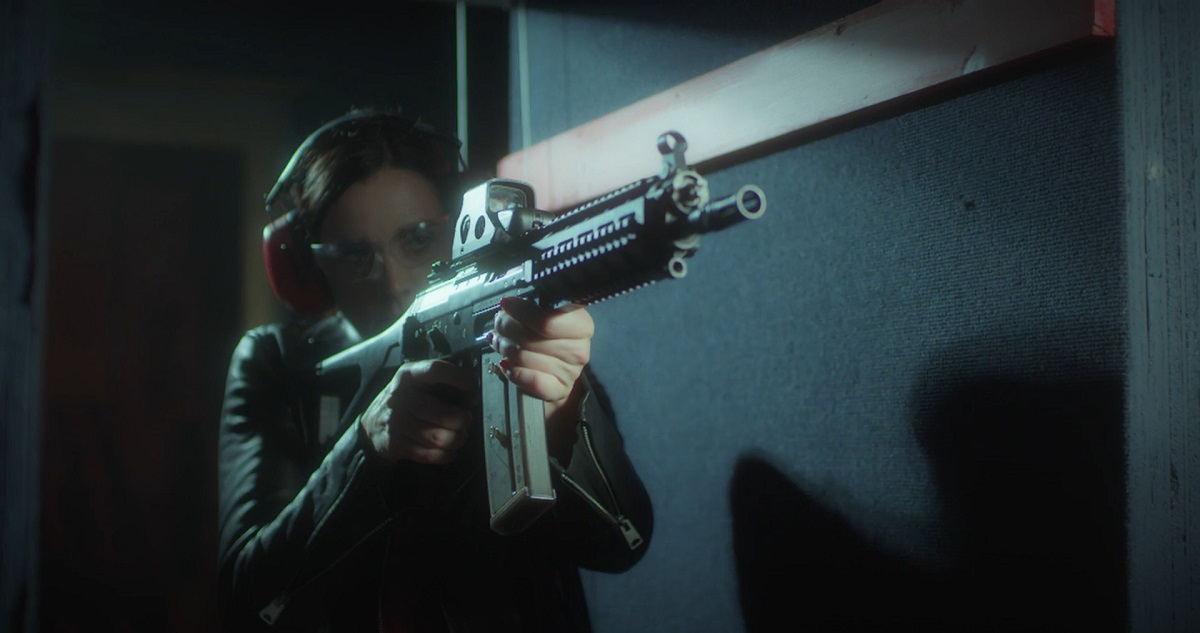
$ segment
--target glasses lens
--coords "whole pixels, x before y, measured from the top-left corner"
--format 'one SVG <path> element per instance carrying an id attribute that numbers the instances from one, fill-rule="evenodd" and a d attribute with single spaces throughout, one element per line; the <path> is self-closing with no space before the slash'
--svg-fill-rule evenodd
<path id="1" fill-rule="evenodd" d="M 444 219 L 436 222 L 424 222 L 400 228 L 387 244 L 387 256 L 395 263 L 407 269 L 416 269 L 430 266 L 433 262 L 449 255 L 452 233 L 447 221 Z M 381 273 L 383 260 L 382 248 L 369 241 L 343 243 L 319 243 L 310 245 L 322 267 L 328 273 L 348 280 L 361 281 L 375 278 Z"/>
<path id="2" fill-rule="evenodd" d="M 390 244 L 390 255 L 398 262 L 408 268 L 415 268 L 429 265 L 438 259 L 449 255 L 449 239 L 452 234 L 444 220 L 437 222 L 424 222 L 400 229 L 394 236 Z"/>
<path id="3" fill-rule="evenodd" d="M 312 249 L 325 270 L 333 275 L 353 280 L 362 280 L 374 277 L 377 273 L 379 257 L 371 244 L 366 242 L 334 243 L 313 244 Z"/>

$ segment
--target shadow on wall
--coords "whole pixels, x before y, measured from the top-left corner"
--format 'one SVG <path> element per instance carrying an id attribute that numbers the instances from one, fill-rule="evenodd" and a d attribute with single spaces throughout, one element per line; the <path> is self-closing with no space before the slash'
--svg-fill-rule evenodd
<path id="1" fill-rule="evenodd" d="M 822 504 L 760 456 L 744 455 L 736 465 L 731 487 L 734 547 L 743 615 L 747 632 L 777 631 L 781 622 L 794 631 L 1122 631 L 1126 629 L 1123 433 L 1123 388 L 1120 379 L 1100 377 L 1045 381 L 981 377 L 952 384 L 933 384 L 939 394 L 917 409 L 916 433 L 931 464 L 941 505 L 941 529 L 954 546 L 934 554 L 947 562 L 935 571 L 915 564 L 864 539 L 843 516 Z"/>

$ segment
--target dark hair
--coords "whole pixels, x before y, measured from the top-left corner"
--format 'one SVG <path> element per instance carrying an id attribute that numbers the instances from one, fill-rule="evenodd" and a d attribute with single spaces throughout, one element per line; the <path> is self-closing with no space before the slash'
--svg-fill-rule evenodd
<path id="1" fill-rule="evenodd" d="M 300 223 L 309 235 L 315 235 L 331 206 L 346 189 L 386 168 L 407 168 L 425 175 L 434 184 L 447 214 L 457 210 L 461 161 L 459 150 L 461 143 L 453 137 L 435 132 L 432 127 L 420 120 L 385 111 L 357 109 L 321 127 L 300 146 L 276 188 L 288 197 L 290 208 L 296 210 Z"/>

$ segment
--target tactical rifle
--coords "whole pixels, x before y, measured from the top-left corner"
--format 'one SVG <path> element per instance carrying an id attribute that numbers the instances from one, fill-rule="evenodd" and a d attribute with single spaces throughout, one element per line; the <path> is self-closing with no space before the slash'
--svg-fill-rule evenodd
<path id="1" fill-rule="evenodd" d="M 510 384 L 498 367 L 501 358 L 486 341 L 501 299 L 510 296 L 528 298 L 547 308 L 594 303 L 659 281 L 685 277 L 688 259 L 697 252 L 701 235 L 763 216 L 766 206 L 765 194 L 755 185 L 745 185 L 732 195 L 710 201 L 707 181 L 685 163 L 686 140 L 673 130 L 657 139 L 663 167 L 657 176 L 641 179 L 559 215 L 536 209 L 534 191 L 528 183 L 507 179 L 491 179 L 465 192 L 455 231 L 452 259 L 433 264 L 427 289 L 418 294 L 405 314 L 383 332 L 321 362 L 318 375 L 358 369 L 359 387 L 343 418 L 343 426 L 358 417 L 385 381 L 405 362 L 438 358 L 476 369 L 480 378 L 482 410 L 481 415 L 492 530 L 502 534 L 521 533 L 556 501 L 546 443 L 543 403 Z"/>

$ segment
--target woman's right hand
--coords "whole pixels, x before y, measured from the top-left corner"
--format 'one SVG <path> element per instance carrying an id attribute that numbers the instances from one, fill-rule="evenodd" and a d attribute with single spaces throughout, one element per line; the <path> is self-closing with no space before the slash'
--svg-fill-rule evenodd
<path id="1" fill-rule="evenodd" d="M 465 441 L 472 418 L 471 411 L 479 393 L 473 371 L 439 360 L 405 363 L 398 369 L 389 383 L 375 398 L 360 417 L 359 424 L 375 456 L 387 462 L 405 460 L 429 464 L 445 464 L 450 462 Z"/>

